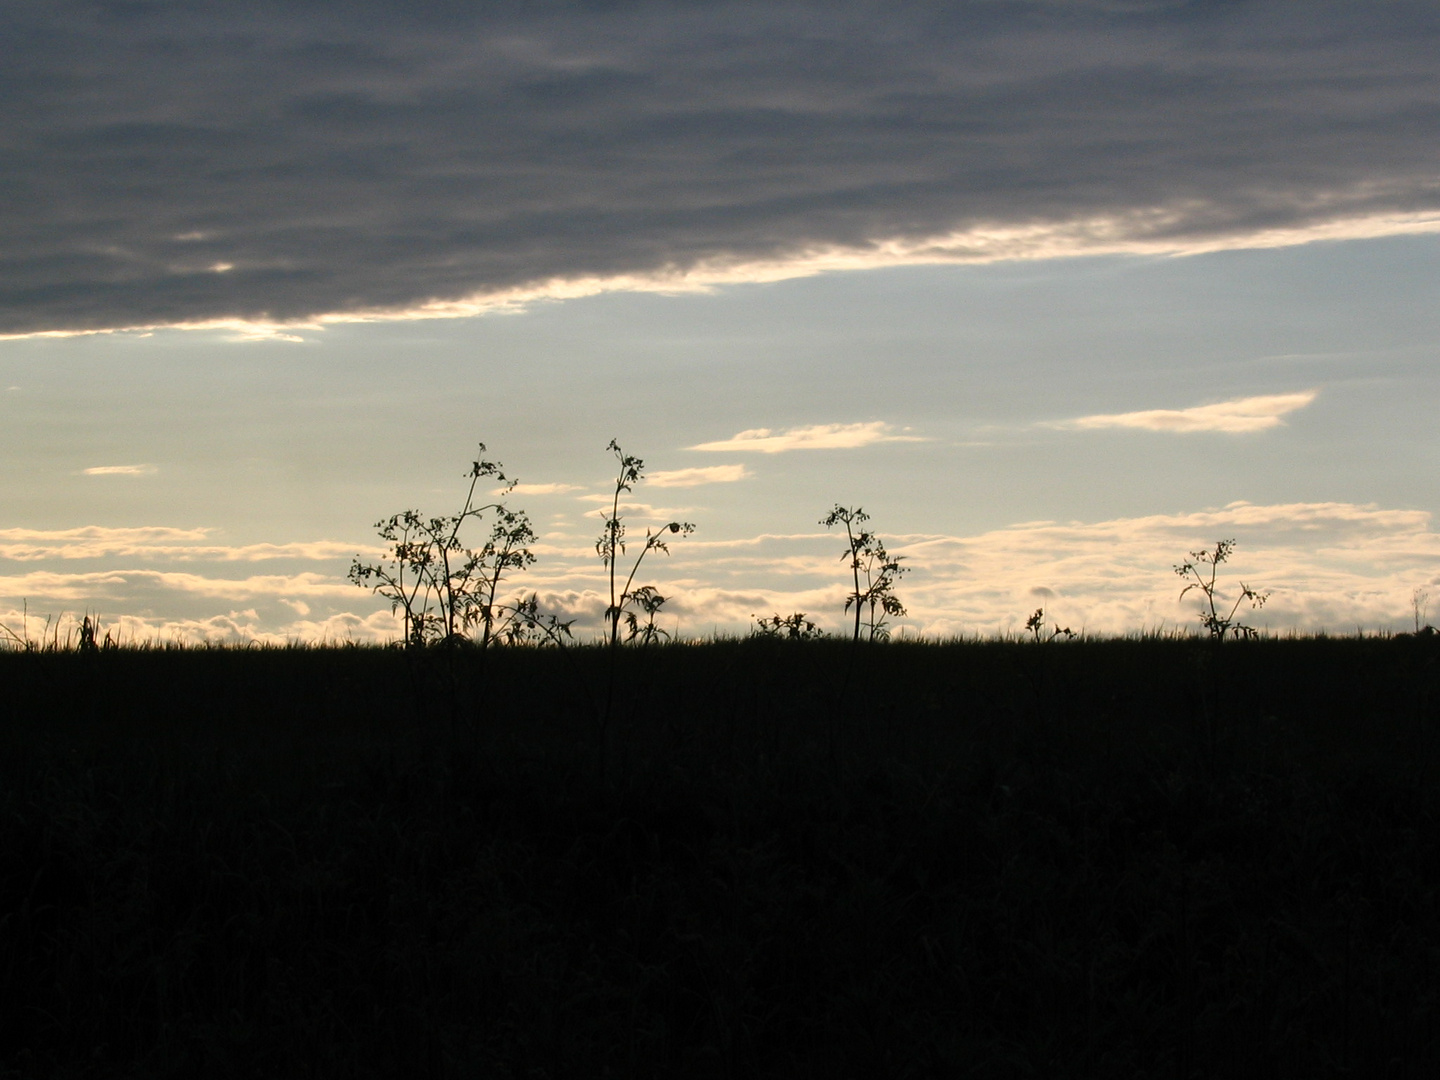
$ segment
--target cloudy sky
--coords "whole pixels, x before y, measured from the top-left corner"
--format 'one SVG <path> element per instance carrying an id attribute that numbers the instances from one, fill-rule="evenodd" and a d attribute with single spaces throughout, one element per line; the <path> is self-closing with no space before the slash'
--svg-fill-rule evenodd
<path id="1" fill-rule="evenodd" d="M 1434 3 L 1249 0 L 975 0 L 947 4 L 367 3 L 49 2 L 0 4 L 0 439 L 0 622 L 13 629 L 90 611 L 132 637 L 381 639 L 395 632 L 387 606 L 344 580 L 352 556 L 373 557 L 375 520 L 405 508 L 453 512 L 478 440 L 523 483 L 510 498 L 543 535 L 522 586 L 589 627 L 603 605 L 594 543 L 612 436 L 648 466 L 627 513 L 633 530 L 679 517 L 698 527 L 647 575 L 671 599 L 661 623 L 685 636 L 746 629 L 752 616 L 800 610 L 838 629 L 846 568 L 818 520 L 836 503 L 864 506 L 892 552 L 905 555 L 905 631 L 938 635 L 1013 631 L 1039 605 L 1073 628 L 1107 634 L 1196 624 L 1171 567 L 1192 549 L 1235 537 L 1234 577 L 1274 593 L 1255 621 L 1276 631 L 1405 628 L 1416 589 L 1440 592 L 1437 302 L 1440 273 L 1440 10 Z"/>

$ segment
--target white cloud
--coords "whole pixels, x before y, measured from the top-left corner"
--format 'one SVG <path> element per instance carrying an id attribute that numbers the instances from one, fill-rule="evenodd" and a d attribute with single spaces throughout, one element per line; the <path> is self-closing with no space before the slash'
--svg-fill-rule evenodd
<path id="1" fill-rule="evenodd" d="M 687 449 L 716 452 L 750 451 L 766 453 L 776 453 L 805 449 L 852 449 L 879 443 L 924 441 L 918 437 L 891 433 L 891 425 L 879 421 L 848 424 L 820 424 L 777 432 L 764 428 L 742 431 L 729 439 L 699 444 Z"/>
<path id="2" fill-rule="evenodd" d="M 345 558 L 358 554 L 376 555 L 381 550 L 370 544 L 358 545 L 346 542 L 325 540 L 283 543 L 263 543 L 234 546 L 202 543 L 216 530 L 207 528 L 183 529 L 164 527 L 109 527 L 92 526 L 66 530 L 0 529 L 0 559 L 30 562 L 49 559 L 73 560 L 122 557 L 154 560 L 248 562 L 277 559 L 322 560 Z"/>
<path id="3" fill-rule="evenodd" d="M 220 578 L 194 573 L 150 570 L 120 569 L 83 573 L 59 573 L 51 571 L 36 571 L 19 575 L 0 576 L 0 597 L 17 599 L 40 598 L 83 604 L 101 599 L 112 600 L 145 591 L 150 593 L 171 592 L 208 598 L 247 599 L 294 597 L 354 597 L 359 590 L 341 576 L 309 572 L 293 575 L 257 575 L 241 579 Z"/>
<path id="4" fill-rule="evenodd" d="M 898 625 L 933 636 L 1016 631 L 1041 603 L 1059 624 L 1100 634 L 1199 627 L 1191 597 L 1182 602 L 1174 566 L 1194 550 L 1233 536 L 1239 544 L 1220 574 L 1222 593 L 1230 595 L 1241 580 L 1274 595 L 1250 621 L 1273 630 L 1402 629 L 1411 622 L 1411 591 L 1418 586 L 1440 589 L 1440 536 L 1426 512 L 1337 502 L 1258 505 L 1238 502 L 1219 508 L 1092 522 L 1032 521 L 973 535 L 884 534 L 885 546 L 911 569 L 896 590 L 910 612 Z M 28 600 L 32 632 L 38 613 L 101 611 L 106 627 L 118 621 L 134 635 L 191 640 L 386 640 L 395 636 L 388 603 L 345 580 L 348 553 L 308 565 L 303 573 L 225 576 L 233 561 L 67 571 L 64 565 L 31 562 L 24 573 L 0 577 L 0 621 L 16 629 L 23 601 Z M 826 628 L 842 630 L 847 579 L 843 538 L 817 528 L 803 533 L 685 539 L 646 563 L 641 576 L 668 597 L 661 624 L 684 637 L 747 630 L 752 616 L 803 611 Z M 582 641 L 599 630 L 608 585 L 590 539 L 565 535 L 535 546 L 541 562 L 506 582 L 513 592 L 539 592 L 543 608 L 574 618 Z M 207 530 L 0 530 L 0 541 L 53 543 L 56 534 L 176 547 L 204 549 Z"/>
<path id="5" fill-rule="evenodd" d="M 1294 393 L 1256 396 L 1179 410 L 1159 409 L 1117 414 L 1090 415 L 1059 423 L 1053 426 L 1077 429 L 1128 428 L 1179 433 L 1203 432 L 1246 433 L 1261 431 L 1283 425 L 1282 416 L 1310 405 L 1319 393 L 1313 389 Z"/>
<path id="6" fill-rule="evenodd" d="M 1273 630 L 1403 629 L 1410 619 L 1410 595 L 1416 585 L 1440 584 L 1440 537 L 1425 512 L 1342 503 L 1252 504 L 1239 502 L 1217 509 L 1095 522 L 1030 522 L 971 536 L 885 535 L 887 547 L 911 569 L 896 590 L 910 612 L 902 624 L 931 636 L 990 634 L 1018 630 L 1037 605 L 1062 624 L 1099 634 L 1118 634 L 1156 628 L 1198 630 L 1192 599 L 1179 600 L 1181 583 L 1172 568 L 1193 550 L 1233 536 L 1239 543 L 1232 560 L 1221 569 L 1222 592 L 1243 581 L 1274 595 L 1250 621 Z M 743 632 L 751 615 L 802 611 L 832 631 L 842 628 L 844 593 L 843 539 L 818 532 L 717 540 L 689 540 L 648 570 L 667 598 L 666 615 L 681 615 L 681 634 L 706 634 L 713 628 Z M 585 560 L 576 560 L 569 575 L 552 565 L 544 587 L 557 594 L 568 586 L 593 590 Z M 583 616 L 576 630 L 590 629 Z"/>
<path id="7" fill-rule="evenodd" d="M 734 482 L 749 478 L 753 476 L 743 464 L 700 467 L 650 473 L 645 478 L 645 482 L 657 487 L 690 487 L 708 484 Z"/>
<path id="8" fill-rule="evenodd" d="M 659 507 L 644 503 L 626 501 L 623 496 L 618 506 L 618 513 L 643 520 L 672 520 L 692 511 L 694 507 Z M 579 501 L 599 504 L 601 509 L 608 513 L 613 505 L 613 494 L 600 493 L 581 496 L 577 497 Z"/>
<path id="9" fill-rule="evenodd" d="M 1221 590 L 1233 598 L 1239 581 L 1274 593 L 1267 607 L 1249 615 L 1255 625 L 1281 629 L 1352 631 L 1358 626 L 1402 628 L 1414 585 L 1433 578 L 1440 563 L 1440 535 L 1433 531 L 1428 514 L 1343 503 L 1308 503 L 1259 506 L 1240 502 L 1219 509 L 1090 523 L 1034 522 L 971 537 L 914 537 L 890 545 L 917 569 L 902 592 L 927 632 L 991 632 L 1013 626 L 1033 610 L 1036 589 L 1052 590 L 1044 606 L 1065 625 L 1101 633 L 1121 633 L 1161 627 L 1199 628 L 1192 602 L 1178 600 L 1181 584 L 1172 569 L 1193 550 L 1212 546 L 1218 538 L 1237 538 L 1239 547 L 1220 573 Z"/>
<path id="10" fill-rule="evenodd" d="M 493 494 L 498 495 L 503 495 L 507 493 L 518 495 L 541 495 L 564 494 L 584 489 L 579 485 L 560 483 L 520 483 L 515 485 L 513 489 L 501 488 L 494 489 Z"/>
<path id="11" fill-rule="evenodd" d="M 64 530 L 42 530 L 22 528 L 0 529 L 0 540 L 53 542 L 66 543 L 89 541 L 140 543 L 165 541 L 169 542 L 196 541 L 202 540 L 215 530 L 207 528 L 184 529 L 169 527 L 121 527 L 86 526 Z"/>
<path id="12" fill-rule="evenodd" d="M 99 466 L 87 468 L 82 471 L 84 475 L 98 476 L 103 475 L 121 475 L 130 476 L 151 475 L 158 471 L 155 466 L 147 464 L 140 464 L 136 465 L 125 465 Z"/>

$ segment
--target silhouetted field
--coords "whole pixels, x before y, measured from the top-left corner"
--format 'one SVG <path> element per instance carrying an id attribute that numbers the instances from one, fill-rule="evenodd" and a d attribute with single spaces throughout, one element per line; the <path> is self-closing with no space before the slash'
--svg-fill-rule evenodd
<path id="1" fill-rule="evenodd" d="M 143 650 L 0 654 L 0 975 L 0 1076 L 91 1077 L 697 1077 L 1434 1076 L 1440 1073 L 1440 833 L 1437 828 L 1440 643 L 1414 639 L 1160 640 L 868 645 L 758 640 L 622 649 L 604 770 L 595 722 L 608 662 L 602 649 L 504 649 L 446 654 L 370 649 Z"/>

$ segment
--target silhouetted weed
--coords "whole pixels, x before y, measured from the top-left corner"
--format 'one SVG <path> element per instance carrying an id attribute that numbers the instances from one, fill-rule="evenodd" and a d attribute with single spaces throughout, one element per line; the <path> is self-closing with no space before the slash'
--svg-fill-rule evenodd
<path id="1" fill-rule="evenodd" d="M 1252 638 L 1258 636 L 1258 629 L 1237 621 L 1236 617 L 1240 604 L 1247 603 L 1256 610 L 1264 605 L 1269 596 L 1269 592 L 1260 592 L 1241 582 L 1239 592 L 1229 611 L 1222 614 L 1223 602 L 1218 592 L 1217 577 L 1219 566 L 1228 560 L 1235 546 L 1235 539 L 1218 540 L 1213 551 L 1204 549 L 1190 552 L 1190 559 L 1174 567 L 1174 572 L 1187 582 L 1180 595 L 1181 599 L 1191 591 L 1198 591 L 1203 598 L 1205 605 L 1199 617 L 1202 624 L 1214 639 L 1223 640 L 1227 635 L 1237 638 Z"/>
<path id="2" fill-rule="evenodd" d="M 828 528 L 843 524 L 847 535 L 847 549 L 842 555 L 851 568 L 853 588 L 846 598 L 844 611 L 855 610 L 853 640 L 859 641 L 862 621 L 868 608 L 868 641 L 888 639 L 887 616 L 903 616 L 906 612 L 904 606 L 894 594 L 895 585 L 908 568 L 901 566 L 903 557 L 890 557 L 878 535 L 862 528 L 869 517 L 861 507 L 849 508 L 837 504 L 819 523 Z"/>
<path id="3" fill-rule="evenodd" d="M 536 539 L 528 516 L 499 502 L 476 503 L 476 490 L 482 479 L 500 483 L 500 494 L 510 494 L 518 482 L 505 476 L 501 463 L 485 460 L 486 447 L 482 442 L 467 474 L 470 484 L 462 507 L 455 515 L 427 517 L 418 510 L 407 510 L 376 523 L 377 534 L 388 544 L 383 562 L 366 564 L 357 555 L 349 571 L 349 580 L 386 598 L 403 619 L 403 645 L 416 650 L 436 643 L 451 646 L 474 641 L 482 650 L 495 638 L 517 640 L 536 628 L 541 619 L 533 604 L 505 603 L 501 585 L 512 571 L 524 570 L 536 561 L 528 546 Z M 483 522 L 489 515 L 490 533 L 476 549 L 465 546 L 460 534 L 467 525 Z M 551 619 L 549 626 L 569 628 Z M 470 635 L 478 627 L 478 639 Z"/>

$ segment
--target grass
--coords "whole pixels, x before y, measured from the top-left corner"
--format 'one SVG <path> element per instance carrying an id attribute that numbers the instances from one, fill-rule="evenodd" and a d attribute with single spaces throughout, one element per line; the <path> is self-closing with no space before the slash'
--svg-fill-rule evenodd
<path id="1" fill-rule="evenodd" d="M 164 649 L 0 654 L 0 1076 L 988 1077 L 1433 1076 L 1440 1061 L 1440 858 L 1435 763 L 1440 650 L 1432 638 L 1227 641 L 1148 639 L 864 645 L 754 640 L 622 649 L 603 783 L 589 691 L 606 679 L 603 650 L 500 649 L 454 661 L 380 649 Z"/>

